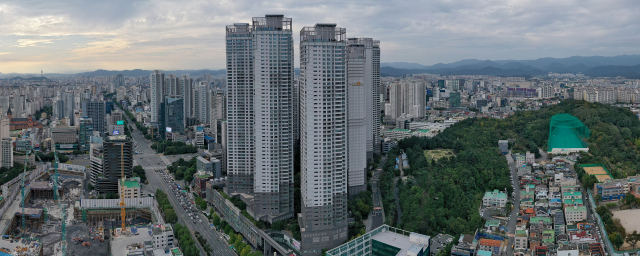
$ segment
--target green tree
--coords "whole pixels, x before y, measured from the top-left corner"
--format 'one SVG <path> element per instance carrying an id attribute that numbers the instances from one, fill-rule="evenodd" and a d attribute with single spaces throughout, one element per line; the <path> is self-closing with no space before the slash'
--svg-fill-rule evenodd
<path id="1" fill-rule="evenodd" d="M 610 241 L 615 248 L 618 249 L 624 244 L 624 236 L 617 232 L 615 232 L 609 235 L 609 237 Z"/>
<path id="2" fill-rule="evenodd" d="M 173 209 L 167 209 L 165 212 L 165 219 L 168 223 L 175 224 L 177 222 L 178 218 L 178 217 Z"/>

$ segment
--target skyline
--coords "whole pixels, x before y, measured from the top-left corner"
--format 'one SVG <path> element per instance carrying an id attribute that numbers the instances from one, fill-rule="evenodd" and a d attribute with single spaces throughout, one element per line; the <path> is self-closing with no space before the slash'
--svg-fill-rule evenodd
<path id="1" fill-rule="evenodd" d="M 537 2 L 500 0 L 489 3 L 467 1 L 453 3 L 446 1 L 432 1 L 415 5 L 414 1 L 395 1 L 391 4 L 381 1 L 356 2 L 326 1 L 318 4 L 284 1 L 268 6 L 265 1 L 259 2 L 250 1 L 220 2 L 192 1 L 166 1 L 81 2 L 61 1 L 39 3 L 24 1 L 7 1 L 0 5 L 0 73 L 38 73 L 43 70 L 47 73 L 68 73 L 104 69 L 109 70 L 152 69 L 224 69 L 224 30 L 228 20 L 250 23 L 250 17 L 258 17 L 271 13 L 292 17 L 295 59 L 294 63 L 299 63 L 298 49 L 300 28 L 329 21 L 347 29 L 347 37 L 377 37 L 385 49 L 380 62 L 407 62 L 424 64 L 449 63 L 465 59 L 534 59 L 546 57 L 593 56 L 609 56 L 640 53 L 637 43 L 640 17 L 634 15 L 640 8 L 640 4 L 632 1 L 561 1 Z"/>

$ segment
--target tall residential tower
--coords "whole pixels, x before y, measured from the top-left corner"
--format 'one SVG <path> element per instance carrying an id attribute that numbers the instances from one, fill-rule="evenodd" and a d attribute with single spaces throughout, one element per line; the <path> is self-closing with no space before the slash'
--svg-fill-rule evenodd
<path id="1" fill-rule="evenodd" d="M 347 204 L 347 171 L 348 166 L 347 153 L 347 111 L 346 64 L 347 50 L 346 29 L 337 27 L 336 24 L 317 24 L 312 27 L 304 27 L 300 33 L 300 98 L 301 184 L 302 209 L 299 217 L 302 239 L 302 253 L 320 255 L 322 249 L 333 248 L 341 244 L 348 239 Z"/>
<path id="2" fill-rule="evenodd" d="M 237 23 L 226 28 L 227 56 L 227 163 L 228 183 L 225 188 L 228 193 L 241 193 L 253 195 L 253 199 L 249 199 L 249 212 L 254 218 L 270 222 L 293 217 L 294 210 L 293 191 L 293 100 L 292 96 L 294 72 L 294 62 L 292 31 L 292 20 L 281 15 L 268 15 L 253 18 L 252 24 Z"/>

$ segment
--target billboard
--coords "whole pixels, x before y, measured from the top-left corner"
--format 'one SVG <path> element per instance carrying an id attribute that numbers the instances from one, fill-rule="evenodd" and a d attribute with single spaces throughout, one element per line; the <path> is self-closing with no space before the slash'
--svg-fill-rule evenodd
<path id="1" fill-rule="evenodd" d="M 204 131 L 204 127 L 200 126 L 198 126 L 197 128 L 196 126 L 196 131 L 199 132 L 203 132 Z"/>
<path id="2" fill-rule="evenodd" d="M 292 239 L 292 245 L 296 250 L 300 251 L 300 242 L 299 242 L 294 239 Z"/>
<path id="3" fill-rule="evenodd" d="M 64 149 L 72 149 L 74 145 L 75 144 L 59 144 L 59 148 Z"/>
<path id="4" fill-rule="evenodd" d="M 119 130 L 114 130 L 113 133 L 113 135 L 119 135 L 119 133 L 120 135 Z"/>
<path id="5" fill-rule="evenodd" d="M 166 127 L 166 132 L 172 132 L 172 128 L 170 127 Z"/>
<path id="6" fill-rule="evenodd" d="M 117 120 L 117 125 L 124 125 L 124 121 L 123 120 L 119 120 L 118 122 Z"/>

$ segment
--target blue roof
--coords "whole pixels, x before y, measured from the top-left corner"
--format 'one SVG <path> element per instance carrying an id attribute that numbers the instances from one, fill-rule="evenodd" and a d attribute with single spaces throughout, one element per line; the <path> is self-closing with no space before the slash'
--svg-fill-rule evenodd
<path id="1" fill-rule="evenodd" d="M 0 256 L 12 256 L 12 255 L 5 253 L 1 251 L 0 252 Z"/>
<path id="2" fill-rule="evenodd" d="M 206 140 L 213 140 L 215 139 L 209 136 L 205 135 L 204 138 Z"/>

